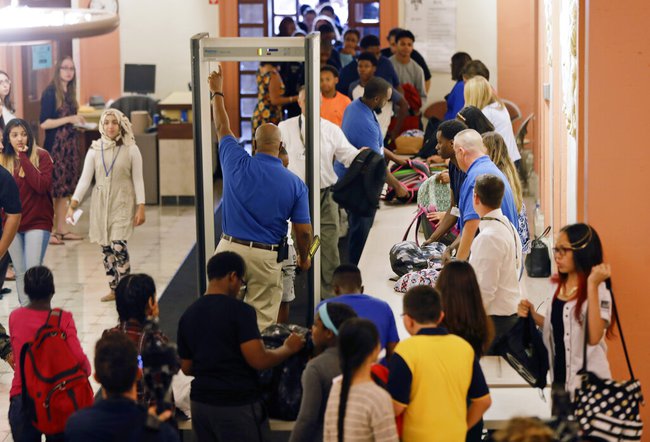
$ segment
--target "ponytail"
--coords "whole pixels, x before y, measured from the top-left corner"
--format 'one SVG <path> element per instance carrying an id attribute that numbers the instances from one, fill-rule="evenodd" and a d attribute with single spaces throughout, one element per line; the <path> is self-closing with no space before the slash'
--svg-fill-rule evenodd
<path id="1" fill-rule="evenodd" d="M 348 397 L 351 384 L 351 379 L 354 374 L 354 370 L 349 361 L 341 361 L 342 373 L 343 376 L 341 384 L 341 389 L 339 402 L 338 419 L 337 426 L 338 442 L 344 442 L 344 422 Z"/>
<path id="2" fill-rule="evenodd" d="M 376 326 L 370 321 L 366 319 L 356 318 L 352 318 L 345 321 L 339 328 L 339 350 L 340 364 L 342 375 L 341 390 L 339 400 L 339 404 L 337 426 L 338 442 L 344 442 L 344 423 L 349 395 L 352 379 L 356 372 L 379 345 L 379 336 Z"/>

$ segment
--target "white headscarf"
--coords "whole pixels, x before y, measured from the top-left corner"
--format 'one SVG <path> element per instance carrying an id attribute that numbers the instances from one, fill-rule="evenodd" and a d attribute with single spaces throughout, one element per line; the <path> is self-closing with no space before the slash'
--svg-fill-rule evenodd
<path id="1" fill-rule="evenodd" d="M 135 144 L 135 139 L 133 134 L 132 125 L 129 119 L 120 111 L 116 109 L 107 109 L 101 115 L 98 128 L 101 135 L 100 139 L 93 142 L 91 147 L 98 150 L 102 148 L 106 150 L 115 147 L 121 139 L 123 145 L 127 146 Z M 104 132 L 104 121 L 109 114 L 116 117 L 121 129 L 116 139 L 112 139 Z"/>

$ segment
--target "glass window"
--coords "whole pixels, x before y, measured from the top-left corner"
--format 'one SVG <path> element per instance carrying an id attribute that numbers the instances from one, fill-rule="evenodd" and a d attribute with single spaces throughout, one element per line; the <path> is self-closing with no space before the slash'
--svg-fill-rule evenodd
<path id="1" fill-rule="evenodd" d="M 379 27 L 368 27 L 364 26 L 359 28 L 362 36 L 371 35 L 379 36 L 380 34 L 379 35 L 380 30 Z"/>
<path id="2" fill-rule="evenodd" d="M 252 24 L 264 24 L 264 7 L 259 4 L 239 4 L 239 23 Z"/>
<path id="3" fill-rule="evenodd" d="M 379 23 L 379 2 L 373 2 L 371 3 L 356 4 L 354 8 L 355 21 L 358 23 Z"/>
<path id="4" fill-rule="evenodd" d="M 258 102 L 257 98 L 240 98 L 240 113 L 242 117 L 247 118 L 251 118 L 254 110 Z"/>
<path id="5" fill-rule="evenodd" d="M 259 62 L 255 61 L 247 61 L 243 62 L 240 62 L 240 71 L 257 71 L 257 70 L 259 66 Z"/>
<path id="6" fill-rule="evenodd" d="M 264 28 L 262 27 L 240 27 L 239 32 L 240 36 L 243 37 L 264 37 L 265 35 Z"/>
<path id="7" fill-rule="evenodd" d="M 273 13 L 275 14 L 296 15 L 296 0 L 273 0 Z"/>
<path id="8" fill-rule="evenodd" d="M 279 34 L 279 28 L 281 21 L 286 17 L 284 16 L 275 16 L 274 19 L 274 23 L 273 34 L 275 35 Z M 289 17 L 294 19 L 294 23 L 295 21 L 295 17 Z M 297 26 L 296 29 L 298 29 Z"/>
<path id="9" fill-rule="evenodd" d="M 256 75 L 252 74 L 241 74 L 240 77 L 240 94 L 257 94 L 257 86 Z"/>
<path id="10" fill-rule="evenodd" d="M 241 138 L 245 140 L 250 140 L 252 137 L 252 125 L 250 120 L 243 120 L 242 118 L 240 126 L 241 130 Z"/>

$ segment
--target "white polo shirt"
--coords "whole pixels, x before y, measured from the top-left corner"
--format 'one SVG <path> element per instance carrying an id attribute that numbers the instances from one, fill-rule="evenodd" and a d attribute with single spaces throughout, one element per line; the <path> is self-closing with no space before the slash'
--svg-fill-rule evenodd
<path id="1" fill-rule="evenodd" d="M 469 261 L 475 271 L 481 292 L 482 299 L 488 315 L 507 316 L 515 314 L 520 300 L 519 271 L 521 267 L 522 251 L 521 241 L 516 229 L 499 208 L 488 213 L 481 220 L 479 224 L 479 233 L 472 243 Z"/>
<path id="2" fill-rule="evenodd" d="M 564 338 L 566 373 L 565 387 L 567 391 L 573 393 L 580 384 L 580 378 L 576 373 L 582 368 L 583 362 L 584 334 L 584 325 L 588 304 L 586 300 L 581 307 L 580 322 L 575 318 L 575 311 L 578 301 L 574 298 L 564 304 L 562 315 L 565 333 Z M 607 346 L 604 334 L 599 343 L 595 346 L 587 345 L 588 370 L 603 379 L 611 379 L 611 373 L 607 357 Z M 553 333 L 551 321 L 552 305 L 552 298 L 547 301 L 546 313 L 544 318 L 543 339 L 549 354 L 551 374 L 554 366 L 554 356 Z M 611 293 L 606 287 L 605 283 L 601 283 L 598 288 L 599 308 L 601 318 L 609 325 L 611 323 L 612 305 Z"/>
<path id="3" fill-rule="evenodd" d="M 322 189 L 332 186 L 339 180 L 334 170 L 333 165 L 334 158 L 345 166 L 349 167 L 359 152 L 347 139 L 340 127 L 326 120 L 321 117 L 321 159 L 321 170 L 320 185 Z M 302 140 L 305 136 L 305 122 L 302 115 L 281 122 L 278 126 L 289 157 L 288 169 L 304 181 L 306 180 L 306 164 L 305 147 Z M 302 139 L 300 128 L 299 119 L 302 119 Z"/>

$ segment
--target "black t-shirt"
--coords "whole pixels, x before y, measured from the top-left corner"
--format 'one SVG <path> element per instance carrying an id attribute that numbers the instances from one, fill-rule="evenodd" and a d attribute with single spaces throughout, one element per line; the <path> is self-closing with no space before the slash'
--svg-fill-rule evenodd
<path id="1" fill-rule="evenodd" d="M 566 301 L 554 298 L 551 313 L 551 324 L 553 332 L 554 355 L 553 376 L 553 384 L 564 384 L 566 379 L 566 362 L 564 338 L 565 331 L 563 317 Z"/>
<path id="2" fill-rule="evenodd" d="M 4 168 L 0 166 L 0 212 L 3 214 L 21 214 L 21 205 L 19 191 L 15 181 L 11 174 Z M 0 223 L 0 238 L 2 234 L 2 223 Z"/>
<path id="3" fill-rule="evenodd" d="M 180 318 L 177 337 L 178 353 L 182 359 L 192 360 L 192 367 L 195 378 L 192 383 L 190 398 L 195 401 L 218 406 L 235 406 L 248 404 L 259 400 L 260 396 L 257 371 L 248 365 L 240 349 L 240 344 L 256 339 L 261 339 L 257 325 L 255 309 L 239 300 L 224 295 L 205 295 L 193 303 Z"/>
<path id="4" fill-rule="evenodd" d="M 460 195 L 460 190 L 467 176 L 465 172 L 464 172 L 459 168 L 452 162 L 450 161 L 448 168 L 450 181 L 451 190 L 453 190 L 454 200 L 456 200 L 451 203 L 457 206 L 459 201 Z"/>

